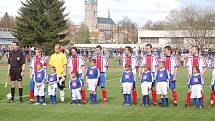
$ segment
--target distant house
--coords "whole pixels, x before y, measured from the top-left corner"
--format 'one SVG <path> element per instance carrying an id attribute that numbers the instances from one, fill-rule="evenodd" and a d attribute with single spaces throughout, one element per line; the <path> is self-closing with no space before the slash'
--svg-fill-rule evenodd
<path id="1" fill-rule="evenodd" d="M 14 37 L 10 31 L 6 31 L 0 30 L 0 45 L 11 45 L 13 41 L 17 41 L 16 37 Z"/>

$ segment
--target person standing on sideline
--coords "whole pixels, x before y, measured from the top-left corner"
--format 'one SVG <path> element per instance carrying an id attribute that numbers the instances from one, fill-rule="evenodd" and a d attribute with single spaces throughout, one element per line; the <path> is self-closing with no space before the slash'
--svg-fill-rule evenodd
<path id="1" fill-rule="evenodd" d="M 157 70 L 158 66 L 158 61 L 156 57 L 154 56 L 152 52 L 153 48 L 151 44 L 147 44 L 145 45 L 146 55 L 145 54 L 142 58 L 141 65 L 140 65 L 142 69 L 140 69 L 142 70 L 138 72 L 141 73 L 138 75 L 142 75 L 140 74 L 143 73 L 143 69 L 144 65 L 147 65 L 145 64 L 149 65 L 149 71 L 151 71 L 153 75 L 153 79 L 154 79 L 156 79 L 155 78 L 155 74 Z M 156 85 L 155 82 L 157 81 L 153 80 L 152 84 L 152 103 L 154 107 L 156 104 L 156 87 L 155 89 Z M 149 100 L 149 97 L 148 98 Z"/>
<path id="2" fill-rule="evenodd" d="M 68 62 L 69 73 L 71 74 L 73 72 L 78 74 L 77 77 L 78 79 L 82 81 L 81 93 L 82 97 L 81 95 L 82 99 L 82 103 L 85 104 L 86 102 L 86 92 L 84 88 L 84 82 L 85 66 L 85 62 L 83 57 L 79 55 L 78 55 L 77 51 L 78 51 L 76 47 L 72 47 L 71 50 L 71 54 L 73 54 L 69 57 Z"/>
<path id="3" fill-rule="evenodd" d="M 197 67 L 199 68 L 199 72 L 201 75 L 203 77 L 206 70 L 205 61 L 203 57 L 199 54 L 199 51 L 197 46 L 193 46 L 192 49 L 192 55 L 188 57 L 188 58 L 186 62 L 186 66 L 188 71 L 188 75 L 189 75 L 188 79 L 192 76 L 193 72 L 193 67 Z M 191 106 L 190 105 L 190 101 L 191 103 L 190 97 L 191 93 L 189 85 L 188 84 L 188 88 L 189 88 L 187 92 L 186 101 L 185 107 Z M 204 94 L 202 94 L 202 106 L 204 106 Z"/>
<path id="4" fill-rule="evenodd" d="M 104 54 L 103 56 L 102 48 L 99 44 L 96 48 L 96 56 L 95 56 L 92 58 L 96 60 L 96 65 L 99 70 L 100 74 L 99 73 L 98 86 L 101 87 L 102 91 L 103 101 L 104 104 L 107 104 L 107 91 L 105 87 L 106 77 L 106 72 L 109 66 L 109 63 L 107 58 Z"/>
<path id="5" fill-rule="evenodd" d="M 58 88 L 60 89 L 60 95 L 61 103 L 64 103 L 64 97 L 65 93 L 64 92 L 65 84 L 65 80 L 67 60 L 66 56 L 61 52 L 61 46 L 60 44 L 56 44 L 54 48 L 55 48 L 55 53 L 51 55 L 49 63 L 50 66 L 54 66 L 56 68 L 56 72 L 59 78 Z"/>
<path id="6" fill-rule="evenodd" d="M 43 68 L 45 71 L 46 73 L 46 68 L 48 64 L 47 63 L 48 58 L 44 56 L 42 56 L 42 50 L 40 48 L 36 48 L 35 52 L 35 56 L 31 59 L 30 64 L 30 84 L 29 99 L 30 103 L 33 103 L 34 101 L 34 82 L 33 77 L 34 79 L 34 72 L 38 69 L 36 68 L 41 62 L 43 66 Z"/>
<path id="7" fill-rule="evenodd" d="M 126 46 L 124 50 L 124 53 L 125 55 L 123 59 L 123 67 L 125 67 L 125 65 L 130 65 L 131 67 L 131 71 L 132 71 L 134 75 L 134 79 L 135 81 L 133 83 L 132 90 L 133 104 L 136 105 L 137 98 L 136 83 L 136 74 L 138 73 L 136 73 L 138 66 L 137 58 L 133 55 L 132 54 L 132 48 L 130 46 Z"/>
<path id="8" fill-rule="evenodd" d="M 24 53 L 19 47 L 19 43 L 17 42 L 13 42 L 12 44 L 12 48 L 13 50 L 9 53 L 8 64 L 8 76 L 10 77 L 11 83 L 11 97 L 12 95 L 11 99 L 9 99 L 8 103 L 13 103 L 14 101 L 15 89 L 16 81 L 18 82 L 19 94 L 19 100 L 21 104 L 23 101 L 23 96 L 22 98 L 23 92 L 22 77 L 24 76 L 25 66 L 25 57 Z"/>
<path id="9" fill-rule="evenodd" d="M 172 48 L 170 46 L 166 46 L 165 48 L 164 46 L 164 57 L 163 57 L 160 59 L 166 62 L 166 65 L 165 66 L 169 73 L 169 78 L 170 76 L 169 83 L 169 87 L 172 91 L 173 101 L 174 101 L 174 105 L 177 106 L 177 94 L 178 96 L 176 89 L 176 83 L 177 69 L 179 66 L 179 62 L 177 58 L 172 55 Z"/>

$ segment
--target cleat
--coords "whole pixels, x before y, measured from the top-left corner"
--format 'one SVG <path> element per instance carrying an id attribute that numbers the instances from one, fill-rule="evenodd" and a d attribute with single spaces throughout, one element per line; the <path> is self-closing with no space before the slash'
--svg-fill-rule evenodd
<path id="1" fill-rule="evenodd" d="M 46 106 L 47 105 L 44 101 L 43 105 Z"/>
<path id="2" fill-rule="evenodd" d="M 38 103 L 33 104 L 36 105 L 40 105 L 40 103 L 36 102 Z"/>
<path id="3" fill-rule="evenodd" d="M 14 103 L 15 102 L 14 99 L 10 98 L 12 99 L 9 99 L 7 103 Z"/>
<path id="4" fill-rule="evenodd" d="M 23 98 L 21 98 L 19 99 L 20 103 L 23 103 L 23 101 L 24 103 Z"/>

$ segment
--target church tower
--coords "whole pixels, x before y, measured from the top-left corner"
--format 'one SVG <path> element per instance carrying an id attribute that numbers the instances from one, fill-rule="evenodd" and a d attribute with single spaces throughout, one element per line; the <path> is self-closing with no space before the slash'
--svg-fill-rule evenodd
<path id="1" fill-rule="evenodd" d="M 85 0 L 85 20 L 84 20 L 86 25 L 88 26 L 90 32 L 98 30 L 97 29 L 97 11 L 98 1 L 96 0 Z"/>

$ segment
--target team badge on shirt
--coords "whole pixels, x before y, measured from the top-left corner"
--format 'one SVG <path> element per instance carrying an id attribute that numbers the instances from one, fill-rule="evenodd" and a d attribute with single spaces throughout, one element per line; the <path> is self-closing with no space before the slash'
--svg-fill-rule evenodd
<path id="1" fill-rule="evenodd" d="M 147 79 L 147 75 L 144 74 L 143 79 L 146 80 Z"/>
<path id="2" fill-rule="evenodd" d="M 51 82 L 54 81 L 54 77 L 51 77 L 50 80 Z"/>
<path id="3" fill-rule="evenodd" d="M 194 82 L 198 82 L 198 78 L 196 77 L 192 80 L 194 80 Z"/>
<path id="4" fill-rule="evenodd" d="M 162 71 L 159 76 L 160 77 L 164 77 L 164 75 Z"/>
<path id="5" fill-rule="evenodd" d="M 89 73 L 91 75 L 93 75 L 94 71 L 92 70 L 90 70 Z"/>
<path id="6" fill-rule="evenodd" d="M 125 78 L 128 79 L 129 79 L 129 74 L 125 74 Z"/>
<path id="7" fill-rule="evenodd" d="M 40 73 L 38 73 L 37 78 L 42 78 L 42 74 Z"/>
<path id="8" fill-rule="evenodd" d="M 72 81 L 72 86 L 76 86 L 77 85 L 75 81 Z"/>

